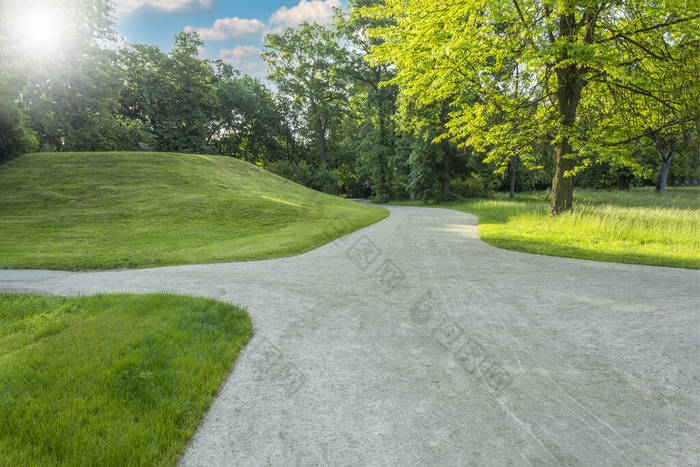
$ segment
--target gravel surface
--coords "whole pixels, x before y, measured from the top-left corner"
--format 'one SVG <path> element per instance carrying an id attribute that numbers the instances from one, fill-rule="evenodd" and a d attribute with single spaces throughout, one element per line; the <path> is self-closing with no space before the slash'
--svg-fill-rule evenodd
<path id="1" fill-rule="evenodd" d="M 165 292 L 209 297 L 245 306 L 253 318 L 256 333 L 240 357 L 182 458 L 183 465 L 576 465 L 698 465 L 700 438 L 700 271 L 588 261 L 527 254 L 493 248 L 478 239 L 476 217 L 456 211 L 413 207 L 390 207 L 391 217 L 301 256 L 265 261 L 82 273 L 46 271 L 0 271 L 0 290 L 72 295 L 102 292 Z"/>

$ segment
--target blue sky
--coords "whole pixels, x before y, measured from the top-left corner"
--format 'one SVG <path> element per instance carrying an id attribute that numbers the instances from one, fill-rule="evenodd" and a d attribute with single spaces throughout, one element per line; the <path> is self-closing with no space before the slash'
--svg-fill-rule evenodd
<path id="1" fill-rule="evenodd" d="M 267 69 L 259 57 L 265 32 L 276 32 L 288 27 L 297 25 L 304 21 L 326 23 L 331 20 L 332 8 L 342 6 L 342 0 L 132 0 L 116 0 L 116 29 L 128 42 L 158 45 L 164 51 L 170 51 L 173 35 L 184 30 L 196 30 L 205 41 L 205 47 L 200 54 L 207 58 L 222 58 L 243 72 L 258 77 L 264 77 Z"/>

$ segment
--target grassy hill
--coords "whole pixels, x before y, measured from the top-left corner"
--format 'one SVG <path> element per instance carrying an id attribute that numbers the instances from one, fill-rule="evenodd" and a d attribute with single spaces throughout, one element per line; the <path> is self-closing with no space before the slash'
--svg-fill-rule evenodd
<path id="1" fill-rule="evenodd" d="M 46 153 L 28 154 L 0 166 L 0 268 L 43 268 L 73 270 L 119 268 L 251 260 L 294 255 L 314 248 L 345 234 L 384 218 L 388 211 L 317 192 L 279 177 L 251 164 L 227 157 L 162 153 L 105 152 L 101 153 Z"/>

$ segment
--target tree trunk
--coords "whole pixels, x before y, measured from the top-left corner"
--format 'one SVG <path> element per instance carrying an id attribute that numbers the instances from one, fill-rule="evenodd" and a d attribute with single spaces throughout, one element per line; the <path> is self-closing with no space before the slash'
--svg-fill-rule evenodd
<path id="1" fill-rule="evenodd" d="M 321 118 L 317 116 L 317 130 L 319 139 L 320 153 L 320 157 L 324 168 L 328 169 L 328 164 L 326 150 L 327 152 L 326 143 L 326 137 L 325 130 L 323 126 Z"/>
<path id="2" fill-rule="evenodd" d="M 660 168 L 656 183 L 656 192 L 661 193 L 665 192 L 670 165 L 674 156 L 676 148 L 676 136 L 672 135 L 669 146 L 667 150 L 666 149 L 661 138 L 655 138 L 655 146 L 661 160 Z"/>
<path id="3" fill-rule="evenodd" d="M 565 173 L 574 169 L 575 164 L 572 158 L 573 150 L 569 135 L 574 129 L 577 108 L 580 100 L 584 82 L 581 76 L 581 71 L 576 64 L 570 64 L 565 66 L 557 68 L 557 103 L 560 122 L 559 134 L 555 146 L 555 172 L 552 187 L 552 200 L 550 208 L 550 216 L 572 210 L 573 194 L 573 178 Z M 559 38 L 573 38 L 578 29 L 576 18 L 573 14 L 561 14 L 559 18 Z M 559 60 L 563 61 L 569 59 L 568 49 L 564 50 Z"/>
<path id="4" fill-rule="evenodd" d="M 443 152 L 443 155 L 441 163 L 442 176 L 441 178 L 442 198 L 447 199 L 450 194 L 450 184 L 451 156 L 450 143 L 447 138 L 443 138 L 441 142 L 441 148 Z M 450 99 L 445 99 L 442 103 L 439 118 L 440 123 L 443 129 L 449 120 L 449 113 Z"/>
<path id="5" fill-rule="evenodd" d="M 443 155 L 441 164 L 442 174 L 441 180 L 442 196 L 443 199 L 448 199 L 450 192 L 450 148 L 449 141 L 443 138 L 442 145 Z"/>
<path id="6" fill-rule="evenodd" d="M 561 141 L 555 147 L 555 160 L 556 164 L 552 187 L 552 200 L 550 208 L 550 215 L 555 215 L 564 212 L 572 210 L 573 194 L 573 178 L 565 175 L 567 171 L 573 170 L 574 166 L 574 161 L 563 156 L 571 153 L 571 145 L 567 137 L 563 137 Z"/>
<path id="7" fill-rule="evenodd" d="M 244 149 L 243 160 L 250 162 L 252 162 L 253 158 L 251 156 L 250 146 L 251 136 L 252 131 L 249 131 L 249 133 L 247 136 Z"/>
<path id="8" fill-rule="evenodd" d="M 379 142 L 379 159 L 378 163 L 380 167 L 380 187 L 379 185 L 380 196 L 382 200 L 387 200 L 390 183 L 390 173 L 387 160 L 387 151 L 385 127 L 385 119 L 383 107 L 383 103 L 381 97 L 381 93 L 377 96 L 378 102 Z"/>
<path id="9" fill-rule="evenodd" d="M 447 176 L 443 174 L 442 183 L 442 198 L 444 199 L 448 199 L 450 194 L 450 189 L 449 176 Z"/>
<path id="10" fill-rule="evenodd" d="M 513 156 L 511 162 L 511 172 L 510 187 L 509 198 L 512 199 L 514 198 L 516 182 L 516 174 L 517 160 L 517 156 Z"/>
<path id="11" fill-rule="evenodd" d="M 666 160 L 662 159 L 660 168 L 656 183 L 656 190 L 659 194 L 665 192 L 670 164 L 670 160 Z"/>
<path id="12" fill-rule="evenodd" d="M 623 173 L 619 175 L 618 182 L 618 189 L 621 191 L 629 191 L 630 181 L 631 176 L 627 173 Z"/>

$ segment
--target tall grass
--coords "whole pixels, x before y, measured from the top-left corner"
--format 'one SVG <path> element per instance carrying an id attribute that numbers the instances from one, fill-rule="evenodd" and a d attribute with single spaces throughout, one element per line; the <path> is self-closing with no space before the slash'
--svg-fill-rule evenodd
<path id="1" fill-rule="evenodd" d="M 663 194 L 657 194 L 650 188 L 637 188 L 626 192 L 616 191 L 575 189 L 573 211 L 553 217 L 548 215 L 550 195 L 544 192 L 518 194 L 512 201 L 504 194 L 497 194 L 491 199 L 474 199 L 450 202 L 437 205 L 472 213 L 479 217 L 479 235 L 486 242 L 502 248 L 541 254 L 608 261 L 691 268 L 700 268 L 700 189 L 695 187 L 673 187 Z"/>

